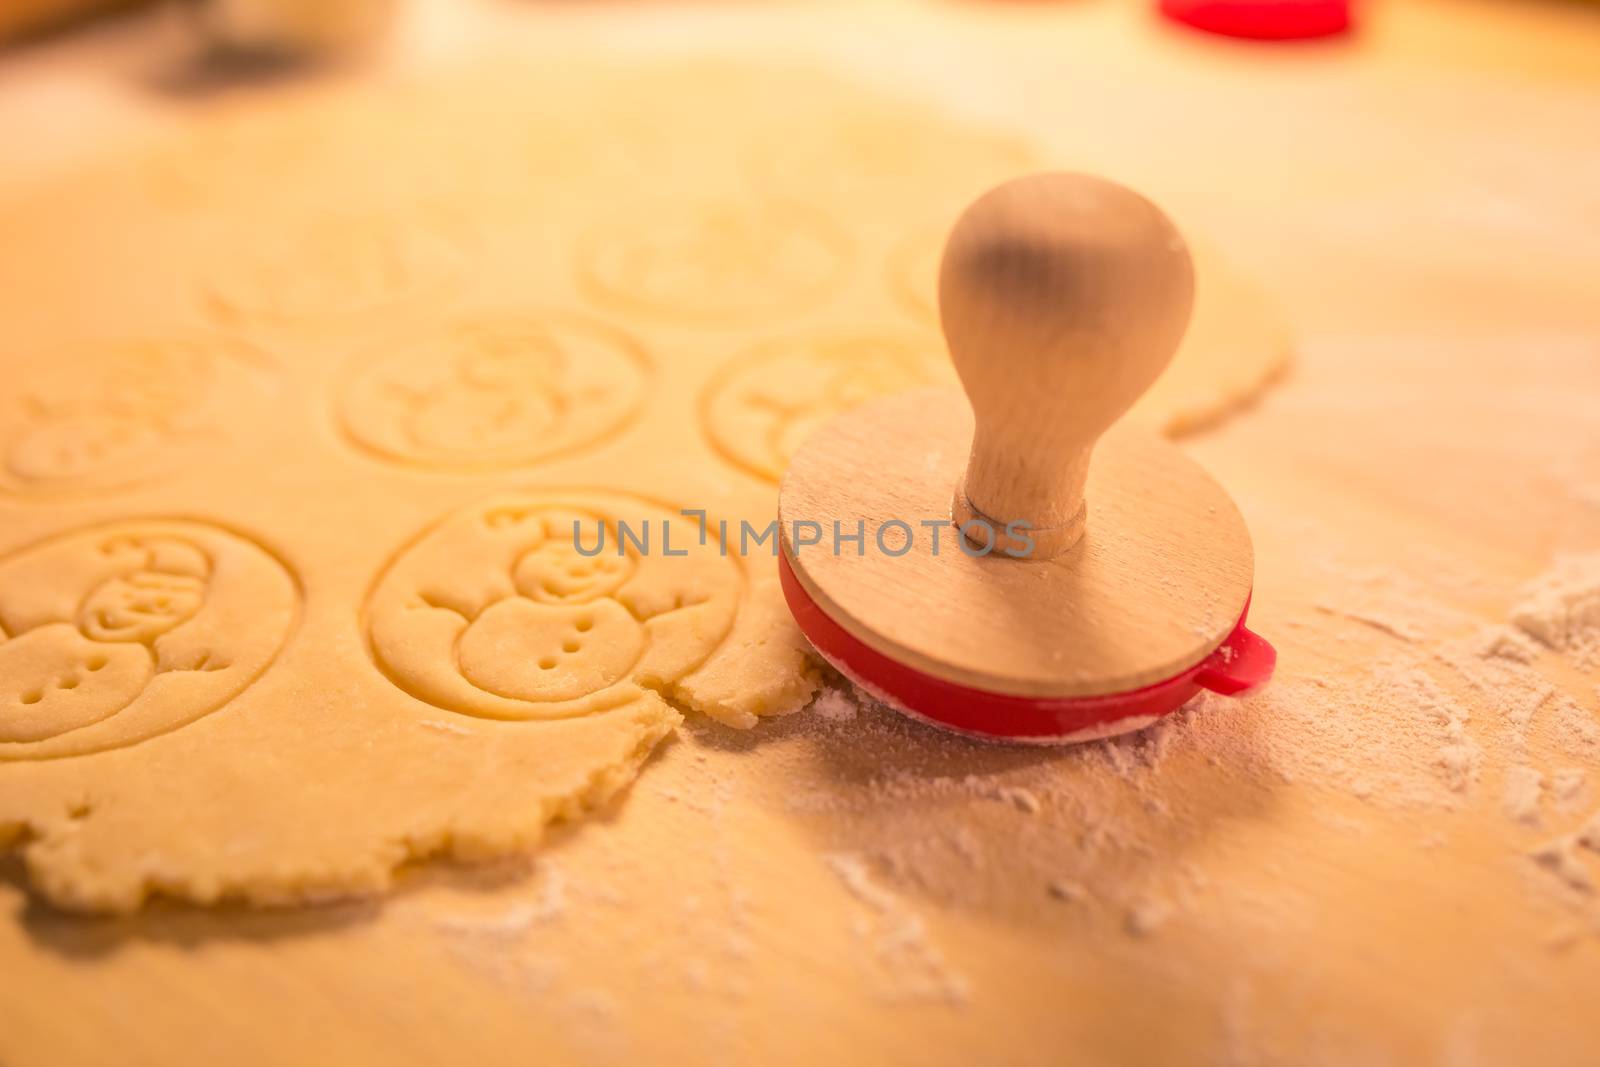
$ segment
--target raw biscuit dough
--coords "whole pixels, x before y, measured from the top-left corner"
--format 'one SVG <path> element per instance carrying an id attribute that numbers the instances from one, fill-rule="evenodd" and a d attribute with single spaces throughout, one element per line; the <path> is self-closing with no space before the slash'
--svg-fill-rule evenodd
<path id="1" fill-rule="evenodd" d="M 39 496 L 127 487 L 160 476 L 182 463 L 186 454 L 225 438 L 229 406 L 246 401 L 250 392 L 270 394 L 275 385 L 262 353 L 235 340 L 216 337 L 169 339 L 126 337 L 87 340 L 44 351 L 0 406 L 0 492 Z"/>
<path id="2" fill-rule="evenodd" d="M 512 59 L 399 84 L 279 87 L 264 100 L 202 103 L 189 132 L 142 155 L 113 158 L 0 207 L 0 380 L 19 383 L 0 404 L 0 840 L 19 848 L 32 886 L 57 906 L 130 911 L 152 895 L 279 905 L 384 889 L 402 864 L 437 855 L 479 859 L 531 848 L 551 820 L 575 818 L 619 793 L 686 712 L 743 729 L 805 705 L 818 679 L 778 591 L 770 540 L 740 556 L 734 531 L 773 520 L 774 483 L 796 442 L 831 413 L 908 384 L 952 380 L 936 331 L 907 295 L 905 244 L 990 184 L 1039 162 L 1025 143 L 806 69 L 728 64 L 532 66 Z M 1174 365 L 1189 383 L 1257 382 L 1253 300 L 1229 306 L 1217 286 L 1221 343 Z M 603 529 L 613 552 L 577 552 L 568 531 L 576 521 L 585 546 Z M 624 526 L 654 544 L 613 551 Z"/>
<path id="3" fill-rule="evenodd" d="M 726 460 L 776 483 L 800 443 L 828 419 L 873 397 L 930 384 L 957 385 L 953 368 L 935 335 L 867 328 L 853 330 L 836 328 L 823 332 L 812 331 L 766 343 L 732 361 L 713 378 L 703 400 L 708 434 Z"/>
<path id="4" fill-rule="evenodd" d="M 205 296 L 217 318 L 225 324 L 249 327 L 252 323 L 297 322 L 376 313 L 403 301 L 426 297 L 429 289 L 450 283 L 462 268 L 460 244 L 445 221 L 416 212 L 405 229 L 397 229 L 383 215 L 343 214 L 290 226 L 283 232 L 265 235 L 264 247 L 247 258 L 231 261 L 203 283 Z"/>
<path id="5" fill-rule="evenodd" d="M 298 593 L 282 565 L 259 547 L 221 530 L 189 522 L 142 521 L 117 523 L 61 535 L 13 553 L 0 567 L 0 760 L 38 759 L 87 753 L 125 745 L 171 730 L 220 707 L 256 678 L 272 662 L 288 636 L 298 611 Z"/>
<path id="6" fill-rule="evenodd" d="M 694 518 L 641 501 L 590 494 L 521 494 L 500 496 L 447 518 L 401 554 L 378 582 L 365 612 L 367 636 L 375 659 L 386 675 L 409 694 L 443 709 L 491 719 L 523 720 L 575 717 L 634 702 L 650 690 L 666 690 L 705 661 L 728 634 L 738 610 L 741 576 L 710 529 L 704 539 Z"/>
<path id="7" fill-rule="evenodd" d="M 836 286 L 849 255 L 849 239 L 816 212 L 772 198 L 742 202 L 688 200 L 630 205 L 589 233 L 578 249 L 583 282 L 596 301 L 623 310 L 638 310 L 660 316 L 718 324 L 747 320 L 758 324 L 795 306 L 806 306 Z"/>
<path id="8" fill-rule="evenodd" d="M 580 448 L 619 429 L 637 413 L 649 384 L 650 368 L 646 354 L 629 336 L 589 317 L 546 312 L 541 314 L 479 312 L 427 329 L 402 343 L 377 346 L 366 358 L 354 359 L 337 397 L 339 421 L 351 442 L 393 462 L 466 468 L 534 461 Z"/>

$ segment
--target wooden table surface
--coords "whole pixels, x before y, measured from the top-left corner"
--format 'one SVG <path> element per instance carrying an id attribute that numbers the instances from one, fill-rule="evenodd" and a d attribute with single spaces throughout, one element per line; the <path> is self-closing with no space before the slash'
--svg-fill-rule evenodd
<path id="1" fill-rule="evenodd" d="M 1580 833 L 1600 805 L 1600 666 L 1580 648 L 1546 649 L 1512 625 L 1539 578 L 1600 583 L 1600 9 L 1587 4 L 1446 2 L 1364 5 L 1361 32 L 1347 41 L 1270 47 L 1207 39 L 1165 26 L 1130 4 L 929 3 L 419 7 L 386 62 L 421 68 L 458 62 L 487 39 L 580 50 L 807 55 L 1037 136 L 1056 157 L 1119 176 L 1203 227 L 1275 292 L 1297 332 L 1296 369 L 1251 412 L 1186 444 L 1238 498 L 1258 546 L 1255 627 L 1278 643 L 1281 672 L 1271 691 L 1243 703 L 1209 702 L 1142 736 L 1065 751 L 1020 751 L 958 743 L 879 712 L 832 706 L 742 732 L 691 720 L 610 811 L 570 828 L 526 864 L 414 871 L 387 900 L 272 913 L 155 905 L 133 919 L 62 916 L 29 897 L 19 862 L 0 860 L 0 1064 L 810 1062 L 1594 1063 L 1599 1059 L 1600 847 Z M 207 101 L 148 88 L 174 44 L 159 16 L 141 16 L 0 57 L 1 179 L 20 186 L 117 144 L 181 124 Z M 1483 651 L 1501 638 L 1531 651 L 1501 662 Z"/>

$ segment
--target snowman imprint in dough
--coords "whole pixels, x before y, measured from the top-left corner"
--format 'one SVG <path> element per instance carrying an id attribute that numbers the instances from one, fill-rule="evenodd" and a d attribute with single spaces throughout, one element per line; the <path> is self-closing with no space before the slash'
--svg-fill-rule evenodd
<path id="1" fill-rule="evenodd" d="M 239 535 L 205 523 L 183 520 L 136 520 L 66 532 L 0 557 L 0 760 L 53 758 L 121 747 L 172 730 L 220 708 L 263 672 L 279 652 L 298 614 L 298 593 L 291 575 L 267 550 Z"/>
<path id="2" fill-rule="evenodd" d="M 642 348 L 621 331 L 581 315 L 547 313 L 482 315 L 455 322 L 397 348 L 387 348 L 356 364 L 340 394 L 340 425 L 354 442 L 385 460 L 428 466 L 473 467 L 532 462 L 587 445 L 617 432 L 640 409 L 649 375 Z"/>
<path id="3" fill-rule="evenodd" d="M 465 258 L 461 223 L 448 213 L 424 203 L 399 217 L 379 213 L 292 218 L 269 230 L 267 240 L 233 238 L 223 247 L 215 271 L 201 280 L 200 299 L 206 311 L 228 325 L 287 325 L 345 319 L 375 312 L 402 301 L 446 288 L 456 277 Z"/>
<path id="4" fill-rule="evenodd" d="M 0 742 L 40 741 L 106 719 L 131 705 L 159 672 L 170 670 L 220 670 L 228 665 L 206 654 L 187 664 L 163 663 L 154 646 L 157 639 L 196 616 L 204 602 L 212 564 L 196 546 L 170 538 L 112 540 L 105 547 L 106 554 L 127 554 L 141 557 L 134 569 L 103 580 L 88 592 L 72 621 L 48 623 L 0 642 Z"/>
<path id="5" fill-rule="evenodd" d="M 867 400 L 906 389 L 947 380 L 951 373 L 935 338 L 865 331 L 858 333 L 831 332 L 785 338 L 731 360 L 712 380 L 702 405 L 705 429 L 715 447 L 727 460 L 771 481 L 778 481 L 798 445 L 824 421 Z"/>
<path id="6" fill-rule="evenodd" d="M 644 204 L 595 226 L 578 244 L 579 282 L 592 298 L 623 311 L 641 311 L 711 325 L 750 320 L 798 310 L 821 301 L 842 278 L 850 257 L 850 242 L 829 220 L 798 204 L 782 201 L 749 202 L 705 201 L 670 205 Z"/>
<path id="7" fill-rule="evenodd" d="M 44 360 L 12 403 L 0 402 L 0 487 L 22 492 L 50 492 L 123 487 L 154 477 L 179 464 L 201 441 L 222 435 L 228 406 L 243 401 L 248 391 L 266 383 L 256 372 L 260 358 L 247 347 L 230 341 L 130 339 L 77 345 Z"/>
<path id="8" fill-rule="evenodd" d="M 663 508 L 611 494 L 512 494 L 449 517 L 398 556 L 380 579 L 367 606 L 366 627 L 376 663 L 399 687 L 434 706 L 479 717 L 502 719 L 562 718 L 601 711 L 636 700 L 643 689 L 664 690 L 700 665 L 727 635 L 737 610 L 743 578 L 712 536 L 701 545 L 698 524 Z M 625 525 L 634 536 L 648 530 L 645 547 L 618 538 Z"/>

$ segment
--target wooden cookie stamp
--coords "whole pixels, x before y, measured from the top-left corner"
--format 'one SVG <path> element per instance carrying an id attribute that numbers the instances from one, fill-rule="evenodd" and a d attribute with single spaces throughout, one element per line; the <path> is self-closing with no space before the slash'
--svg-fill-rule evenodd
<path id="1" fill-rule="evenodd" d="M 995 739 L 1048 743 L 1077 741 L 1142 728 L 1204 690 L 1234 695 L 1265 683 L 1276 661 L 1273 647 L 1244 627 L 1253 582 L 1253 553 L 1246 524 L 1226 492 L 1198 466 L 1163 440 L 1112 426 L 1164 369 L 1184 335 L 1195 279 L 1187 246 L 1168 218 L 1144 197 L 1110 182 L 1079 173 L 1025 176 L 992 190 L 969 207 L 949 236 L 940 272 L 940 311 L 947 344 L 966 395 L 926 388 L 870 403 L 834 418 L 801 446 L 789 466 L 780 491 L 781 578 L 790 609 L 818 653 L 875 695 L 933 725 Z"/>

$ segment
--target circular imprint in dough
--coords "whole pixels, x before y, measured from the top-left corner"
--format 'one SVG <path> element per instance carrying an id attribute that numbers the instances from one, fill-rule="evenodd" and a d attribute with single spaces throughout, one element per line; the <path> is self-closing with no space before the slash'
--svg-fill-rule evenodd
<path id="1" fill-rule="evenodd" d="M 262 226 L 251 233 L 272 235 L 261 241 L 233 238 L 223 261 L 212 274 L 201 280 L 202 303 L 216 318 L 231 325 L 270 324 L 284 325 L 361 316 L 444 287 L 458 275 L 464 262 L 464 225 L 440 213 L 423 210 L 399 215 L 300 216 L 279 226 Z"/>
<path id="2" fill-rule="evenodd" d="M 839 284 L 848 261 L 850 243 L 830 221 L 808 209 L 785 201 L 649 204 L 599 223 L 580 239 L 577 247 L 579 283 L 592 298 L 613 309 L 645 312 L 704 325 L 737 324 L 816 306 Z"/>
<path id="3" fill-rule="evenodd" d="M 1293 353 L 1288 329 L 1274 300 L 1224 260 L 1205 240 L 1189 240 L 1196 276 L 1195 304 L 1183 341 L 1168 367 L 1131 410 L 1127 418 L 1173 438 L 1211 426 L 1254 400 L 1286 370 Z M 913 233 L 889 253 L 887 286 L 898 301 L 919 321 L 936 325 L 938 318 L 936 294 L 945 233 L 936 227 L 927 227 Z"/>
<path id="4" fill-rule="evenodd" d="M 227 339 L 130 339 L 86 341 L 44 355 L 30 363 L 28 377 L 0 400 L 0 490 L 24 495 L 117 489 L 147 481 L 176 469 L 199 449 L 211 448 L 229 436 L 230 414 L 249 401 L 271 394 L 278 385 L 265 357 L 245 344 Z"/>
<path id="5" fill-rule="evenodd" d="M 259 677 L 280 652 L 298 616 L 300 593 L 286 566 L 261 546 L 239 535 L 199 522 L 154 519 L 122 521 L 56 536 L 0 557 L 0 761 L 72 756 L 126 746 L 175 729 L 219 709 Z"/>
<path id="6" fill-rule="evenodd" d="M 643 348 L 627 334 L 583 315 L 548 313 L 475 315 L 438 326 L 396 347 L 385 347 L 353 363 L 338 396 L 339 424 L 351 441 L 382 459 L 412 465 L 453 468 L 499 467 L 538 461 L 588 446 L 615 435 L 639 412 L 651 371 Z"/>
<path id="7" fill-rule="evenodd" d="M 670 508 L 619 494 L 576 491 L 511 492 L 451 514 L 420 535 L 387 565 L 369 595 L 362 623 L 375 664 L 396 686 L 431 706 L 480 718 L 511 720 L 557 719 L 596 713 L 631 702 L 645 689 L 665 691 L 704 662 L 729 634 L 742 596 L 743 577 L 713 532 Z"/>
<path id="8" fill-rule="evenodd" d="M 948 117 L 923 118 L 896 107 L 877 108 L 860 101 L 856 111 L 829 111 L 823 121 L 808 128 L 803 116 L 782 137 L 759 139 L 746 152 L 752 177 L 761 187 L 809 196 L 831 203 L 903 203 L 909 192 L 939 201 L 946 190 L 960 202 L 1003 180 L 1038 168 L 1036 150 L 1022 137 L 959 122 Z"/>
<path id="9" fill-rule="evenodd" d="M 702 399 L 702 423 L 714 447 L 728 461 L 776 484 L 798 445 L 826 420 L 867 400 L 914 387 L 956 381 L 941 342 L 933 336 L 875 330 L 814 332 L 770 342 L 728 362 L 714 375 Z"/>

